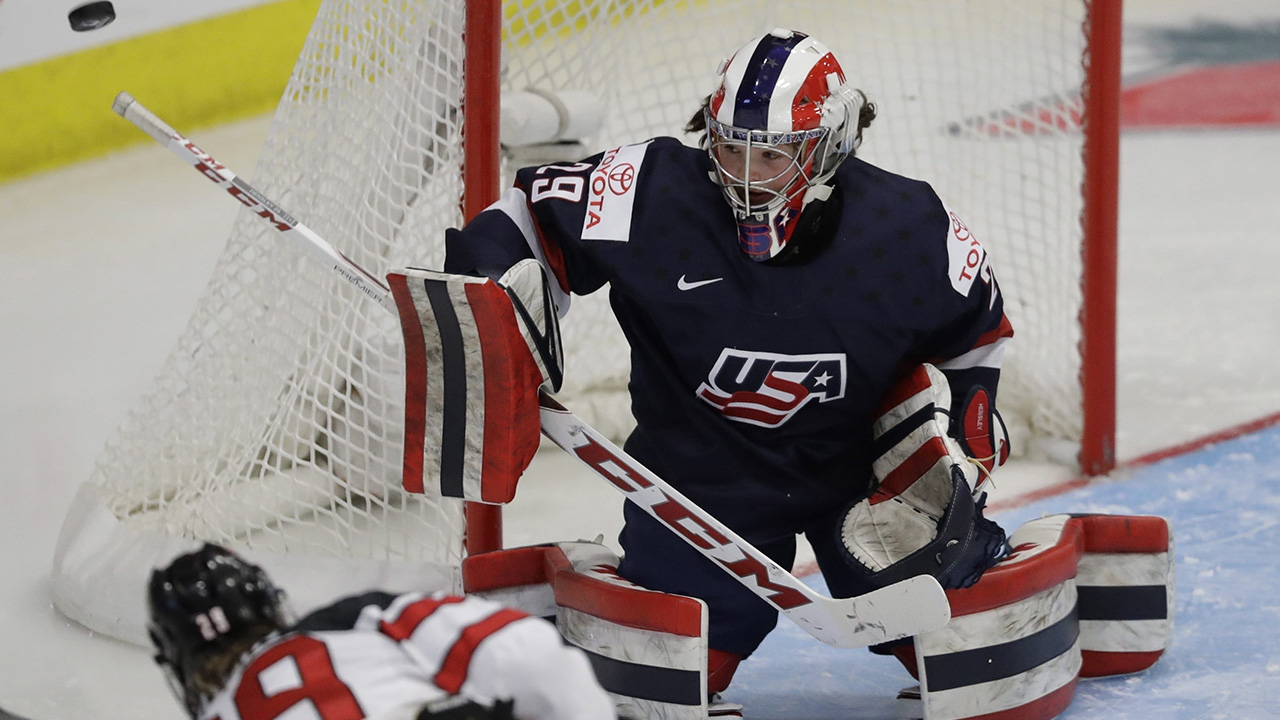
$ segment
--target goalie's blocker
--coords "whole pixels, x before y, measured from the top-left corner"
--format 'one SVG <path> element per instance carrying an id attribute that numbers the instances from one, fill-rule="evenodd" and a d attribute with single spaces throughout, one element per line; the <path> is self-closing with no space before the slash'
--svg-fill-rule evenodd
<path id="1" fill-rule="evenodd" d="M 540 432 L 538 392 L 543 386 L 553 393 L 559 389 L 563 374 L 563 358 L 557 316 L 545 272 L 535 259 L 518 262 L 497 280 L 411 268 L 387 275 L 399 313 L 405 344 L 406 375 L 404 485 L 407 490 L 421 492 L 424 481 L 438 479 L 441 495 L 492 504 L 508 503 L 514 496 L 516 482 L 538 448 Z"/>

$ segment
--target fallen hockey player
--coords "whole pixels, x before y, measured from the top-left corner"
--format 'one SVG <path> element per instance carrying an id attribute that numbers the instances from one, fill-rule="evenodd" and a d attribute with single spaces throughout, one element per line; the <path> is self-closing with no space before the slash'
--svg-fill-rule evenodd
<path id="1" fill-rule="evenodd" d="M 223 547 L 209 544 L 154 571 L 148 587 L 149 633 L 159 662 L 175 694 L 192 720 L 267 720 L 306 711 L 308 717 L 357 720 L 605 720 L 615 717 L 613 704 L 597 682 L 582 651 L 563 645 L 554 627 L 543 620 L 483 599 L 441 594 L 391 594 L 374 591 L 340 600 L 294 621 L 283 594 L 263 571 Z"/>

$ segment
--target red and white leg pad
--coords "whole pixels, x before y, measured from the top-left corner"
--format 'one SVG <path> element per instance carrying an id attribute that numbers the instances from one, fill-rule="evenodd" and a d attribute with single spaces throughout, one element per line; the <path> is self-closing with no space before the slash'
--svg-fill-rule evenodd
<path id="1" fill-rule="evenodd" d="M 617 576 L 618 557 L 600 543 L 566 542 L 483 553 L 465 558 L 462 568 L 465 593 L 479 595 L 554 621 L 567 642 L 587 652 L 601 685 L 610 693 L 621 716 L 678 720 L 707 720 L 707 612 L 705 603 L 699 599 L 647 590 Z"/>
<path id="2" fill-rule="evenodd" d="M 953 720 L 997 717 L 1001 720 L 1044 720 L 1059 715 L 1070 704 L 1078 678 L 1133 673 L 1150 667 L 1161 655 L 1172 637 L 1173 556 L 1168 523 L 1163 518 L 1142 516 L 1054 515 L 1026 522 L 1009 539 L 1015 551 L 990 569 L 970 588 L 948 591 L 953 618 L 945 627 L 913 638 L 925 720 Z"/>
<path id="3" fill-rule="evenodd" d="M 1084 528 L 1084 550 L 1076 580 L 1078 594 L 1082 659 L 1081 677 L 1087 678 L 1129 674 L 1147 669 L 1159 659 L 1172 640 L 1174 613 L 1174 564 L 1173 539 L 1167 522 L 1164 518 L 1102 515 L 1082 515 L 1075 518 Z"/>

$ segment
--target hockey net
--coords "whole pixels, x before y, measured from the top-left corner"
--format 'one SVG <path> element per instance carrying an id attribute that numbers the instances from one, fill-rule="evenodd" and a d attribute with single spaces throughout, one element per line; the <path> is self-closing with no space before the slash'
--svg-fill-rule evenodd
<path id="1" fill-rule="evenodd" d="M 880 108 L 859 155 L 891 171 L 928 180 L 990 250 L 1017 336 L 1007 356 L 999 400 L 1019 450 L 1073 460 L 1081 438 L 1082 119 L 1090 5 L 1082 0 L 975 0 L 963 3 L 905 0 L 803 2 L 680 0 L 520 0 L 503 6 L 502 88 L 584 91 L 597 97 L 604 126 L 581 142 L 517 150 L 524 162 L 543 153 L 586 154 L 659 135 L 686 137 L 680 130 L 711 88 L 717 63 L 749 36 L 780 26 L 808 31 L 832 48 L 850 77 Z M 54 589 L 60 609 L 95 630 L 142 643 L 141 589 L 147 567 L 200 540 L 237 546 L 296 586 L 313 587 L 317 601 L 346 587 L 456 586 L 466 524 L 458 501 L 401 489 L 402 350 L 394 318 L 276 235 L 261 219 L 242 210 L 199 306 L 152 389 L 108 444 L 68 515 L 55 558 Z M 464 110 L 495 99 L 463 101 L 467 2 L 324 0 L 266 139 L 252 183 L 362 266 L 378 274 L 406 265 L 441 267 L 444 229 L 461 223 Z M 567 356 L 563 402 L 603 432 L 620 438 L 632 425 L 626 395 L 629 351 L 600 292 L 575 301 L 563 327 Z"/>

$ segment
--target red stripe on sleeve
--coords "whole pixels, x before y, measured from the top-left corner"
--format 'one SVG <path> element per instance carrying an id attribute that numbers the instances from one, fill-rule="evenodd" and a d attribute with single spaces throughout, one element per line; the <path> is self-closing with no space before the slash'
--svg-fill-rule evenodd
<path id="1" fill-rule="evenodd" d="M 545 259 L 547 267 L 555 279 L 561 290 L 567 294 L 571 291 L 563 252 L 557 243 L 547 237 L 538 218 L 534 213 L 531 204 L 528 199 L 529 195 L 528 189 L 522 186 L 517 185 L 525 197 L 525 208 L 535 232 L 536 238 Z"/>
<path id="2" fill-rule="evenodd" d="M 980 347 L 991 344 L 1003 338 L 1010 338 L 1015 334 L 1007 315 L 1002 315 L 1000 324 L 997 328 L 982 334 L 974 344 L 974 348 Z"/>
<path id="3" fill-rule="evenodd" d="M 448 693 L 457 694 L 467 678 L 470 662 L 481 642 L 515 621 L 529 617 L 527 614 L 513 609 L 503 609 L 464 629 L 459 638 L 449 650 L 434 681 L 437 686 Z"/>

